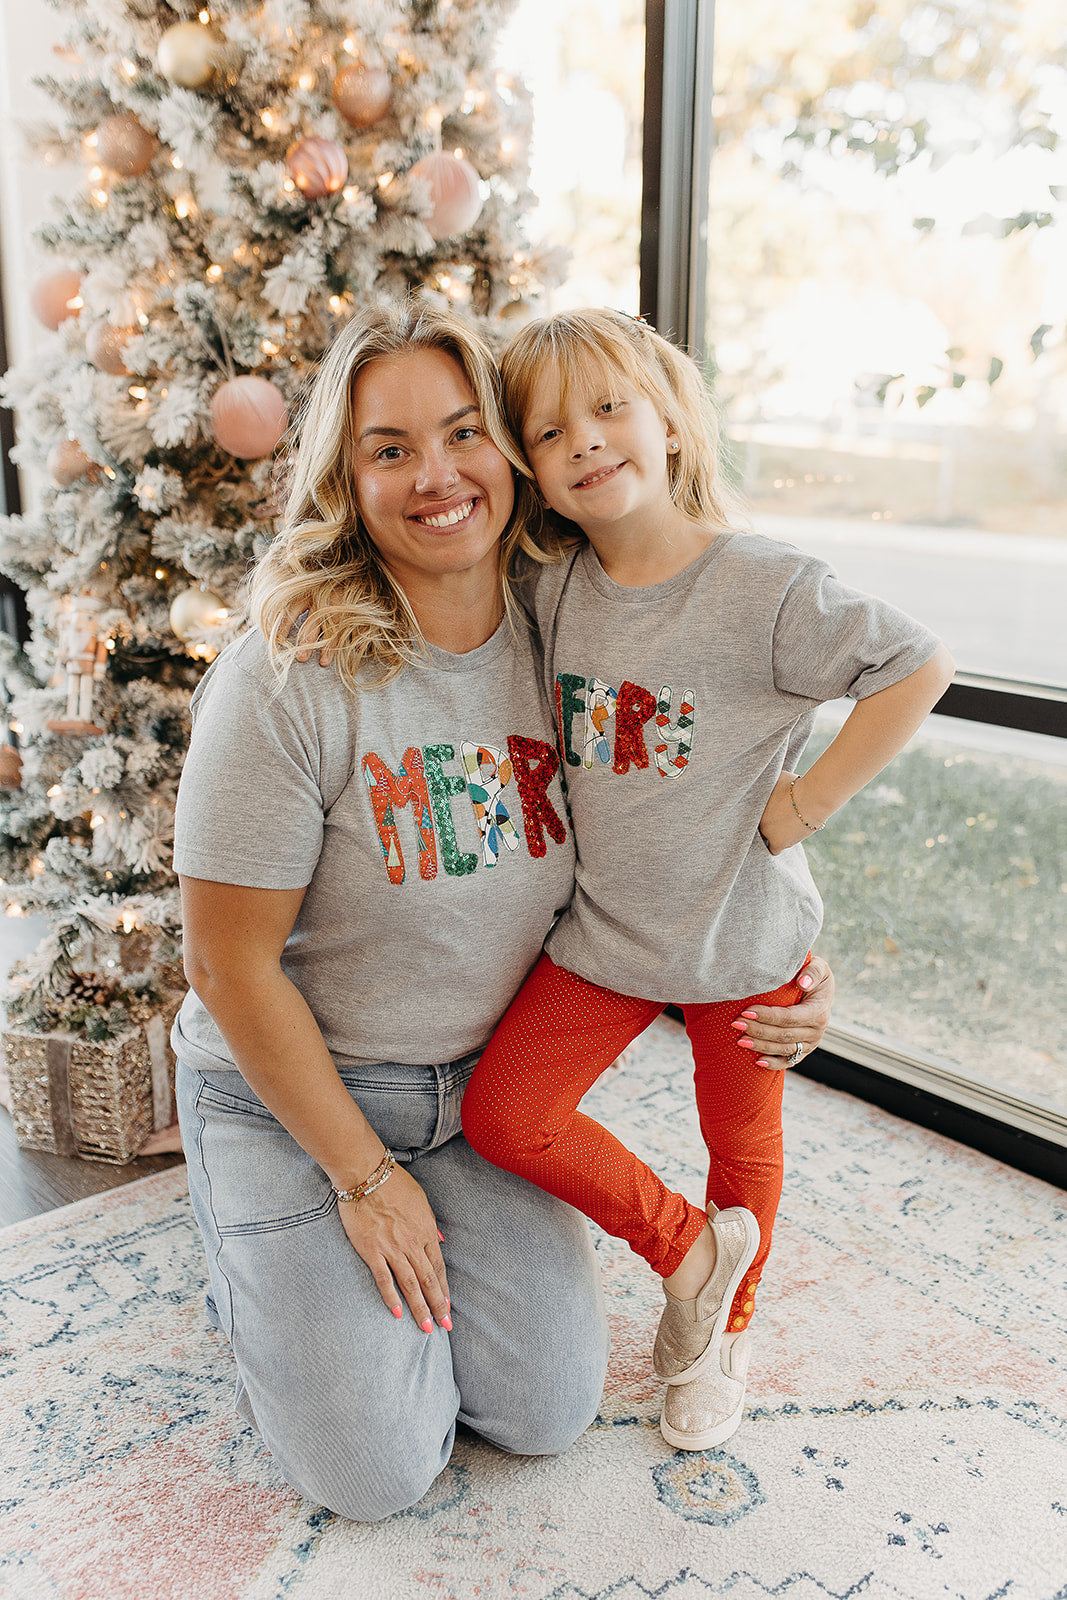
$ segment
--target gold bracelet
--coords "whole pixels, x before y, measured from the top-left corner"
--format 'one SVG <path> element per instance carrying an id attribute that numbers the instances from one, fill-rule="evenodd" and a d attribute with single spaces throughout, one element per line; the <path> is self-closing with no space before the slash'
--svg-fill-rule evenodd
<path id="1" fill-rule="evenodd" d="M 396 1163 L 392 1153 L 387 1149 L 383 1160 L 364 1182 L 351 1188 L 341 1189 L 335 1187 L 333 1191 L 339 1202 L 350 1202 L 357 1203 L 372 1193 L 386 1181 L 394 1170 Z"/>
<path id="2" fill-rule="evenodd" d="M 812 824 L 807 821 L 800 812 L 795 800 L 794 793 L 795 782 L 799 780 L 795 777 L 790 784 L 789 797 L 794 811 L 801 823 L 811 832 L 818 831 L 826 824 Z"/>

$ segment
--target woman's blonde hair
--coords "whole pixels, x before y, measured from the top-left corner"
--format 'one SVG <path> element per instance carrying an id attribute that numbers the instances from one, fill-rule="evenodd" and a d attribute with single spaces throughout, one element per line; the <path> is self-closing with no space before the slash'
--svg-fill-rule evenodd
<path id="1" fill-rule="evenodd" d="M 504 421 L 496 360 L 476 332 L 455 316 L 414 300 L 399 305 L 376 307 L 356 314 L 327 350 L 308 387 L 287 438 L 281 466 L 285 500 L 281 529 L 246 581 L 243 595 L 251 622 L 263 632 L 276 673 L 283 682 L 299 647 L 291 632 L 295 615 L 311 608 L 316 646 L 327 648 L 349 688 L 387 682 L 410 664 L 426 664 L 426 643 L 407 596 L 388 571 L 362 521 L 355 493 L 352 457 L 354 383 L 360 371 L 372 361 L 416 350 L 442 351 L 456 359 L 474 394 L 486 433 L 515 470 L 515 506 L 500 543 L 499 569 L 506 610 L 514 612 L 507 575 L 512 555 L 521 547 L 540 561 L 546 557 L 526 532 L 536 505 L 525 462 Z"/>
<path id="2" fill-rule="evenodd" d="M 501 361 L 504 413 L 520 442 L 537 381 L 546 370 L 555 370 L 563 402 L 569 393 L 602 382 L 609 393 L 620 378 L 656 404 L 678 440 L 680 449 L 667 455 L 669 493 L 679 510 L 700 524 L 719 528 L 733 526 L 744 520 L 740 499 L 724 481 L 720 466 L 721 432 L 718 416 L 696 362 L 643 322 L 618 311 L 594 308 L 561 312 L 525 325 L 508 346 Z"/>

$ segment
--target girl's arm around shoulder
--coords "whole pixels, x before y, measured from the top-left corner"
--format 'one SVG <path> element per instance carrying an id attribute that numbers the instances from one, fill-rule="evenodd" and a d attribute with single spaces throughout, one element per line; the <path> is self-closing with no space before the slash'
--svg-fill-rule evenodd
<path id="1" fill-rule="evenodd" d="M 263 1103 L 326 1174 L 334 1188 L 349 1188 L 362 1182 L 380 1165 L 386 1150 L 342 1082 L 306 1000 L 281 968 L 281 956 L 303 901 L 305 889 L 262 889 L 181 876 L 186 977 L 223 1035 L 236 1066 Z M 435 1220 L 424 1192 L 410 1175 L 398 1167 L 381 1187 L 358 1204 L 340 1203 L 338 1212 L 350 1241 L 371 1270 L 385 1305 L 400 1315 L 394 1280 L 420 1326 L 431 1316 L 442 1322 L 448 1317 L 448 1291 Z"/>
<path id="2" fill-rule="evenodd" d="M 777 782 L 761 818 L 760 831 L 774 855 L 820 829 L 833 814 L 890 762 L 914 735 L 953 679 L 954 661 L 943 644 L 938 644 L 929 658 L 908 675 L 858 701 L 836 737 L 802 777 L 784 771 Z"/>

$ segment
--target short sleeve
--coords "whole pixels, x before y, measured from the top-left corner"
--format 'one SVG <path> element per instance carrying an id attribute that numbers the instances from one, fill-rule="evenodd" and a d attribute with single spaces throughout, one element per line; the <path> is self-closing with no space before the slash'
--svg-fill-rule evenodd
<path id="1" fill-rule="evenodd" d="M 938 646 L 938 637 L 905 613 L 879 599 L 844 585 L 826 563 L 806 559 L 784 594 L 774 628 L 773 667 L 775 688 L 822 702 L 847 695 L 859 700 L 903 680 L 927 661 Z"/>
<path id="2" fill-rule="evenodd" d="M 282 889 L 303 888 L 310 882 L 322 847 L 324 806 L 316 771 L 315 743 L 302 731 L 268 684 L 225 655 L 214 664 L 194 697 L 192 738 L 182 775 L 176 809 L 174 867 L 182 875 L 240 886 Z"/>

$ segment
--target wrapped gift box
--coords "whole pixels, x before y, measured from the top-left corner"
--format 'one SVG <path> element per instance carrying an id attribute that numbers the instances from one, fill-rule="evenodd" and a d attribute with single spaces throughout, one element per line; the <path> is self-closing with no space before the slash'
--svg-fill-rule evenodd
<path id="1" fill-rule="evenodd" d="M 144 1023 L 105 1043 L 92 1043 L 80 1035 L 58 1032 L 46 1034 L 9 1030 L 2 1036 L 11 1093 L 11 1113 L 20 1147 L 120 1164 L 130 1161 L 151 1132 L 173 1122 L 174 1061 L 167 1036 L 178 1003 L 164 1011 L 153 1013 Z"/>

